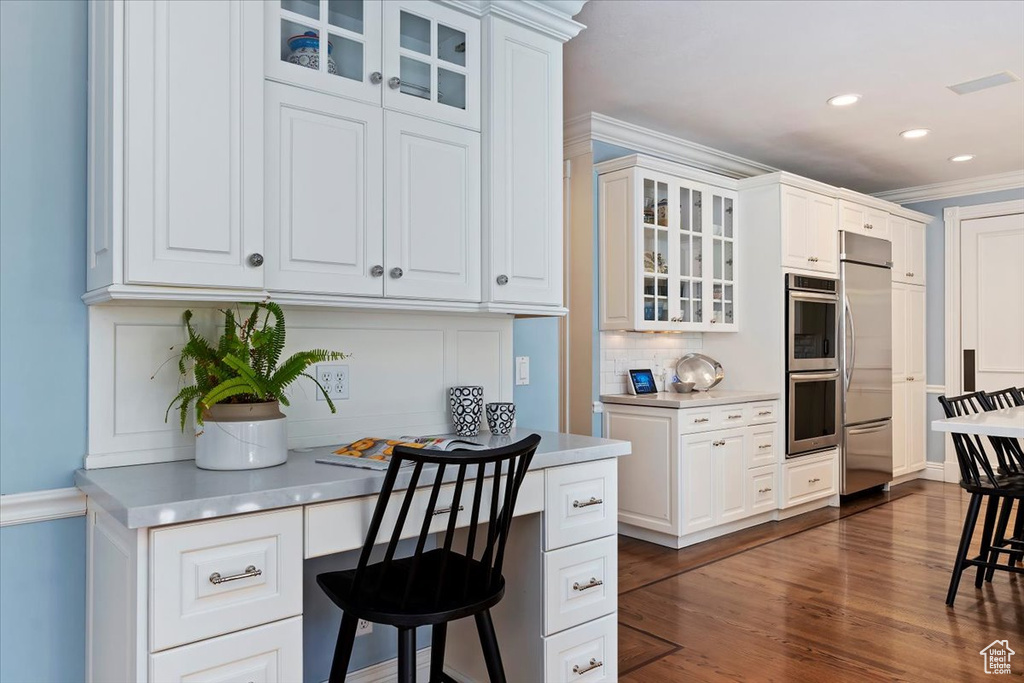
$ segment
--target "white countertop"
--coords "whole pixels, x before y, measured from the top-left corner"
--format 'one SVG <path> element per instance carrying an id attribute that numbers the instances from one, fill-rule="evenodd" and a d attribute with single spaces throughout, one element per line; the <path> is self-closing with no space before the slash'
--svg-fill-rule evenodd
<path id="1" fill-rule="evenodd" d="M 1024 438 L 1024 406 L 1019 406 L 1006 409 L 985 412 L 962 417 L 940 419 L 932 422 L 932 430 L 942 432 L 948 432 L 1017 438 Z"/>
<path id="2" fill-rule="evenodd" d="M 639 396 L 628 394 L 600 395 L 601 402 L 609 403 L 640 406 L 670 408 L 674 409 L 720 405 L 736 403 L 775 400 L 781 398 L 779 393 L 724 390 L 713 390 L 706 392 L 693 392 L 686 394 L 675 392 L 662 392 Z"/>
<path id="3" fill-rule="evenodd" d="M 213 471 L 197 469 L 193 460 L 77 471 L 74 482 L 82 491 L 128 528 L 142 528 L 306 504 L 378 494 L 385 471 L 316 463 L 313 453 L 291 450 L 286 464 L 266 469 L 238 471 Z M 630 442 L 533 430 L 518 430 L 507 436 L 493 436 L 484 432 L 473 440 L 495 447 L 509 444 L 532 433 L 537 433 L 543 437 L 529 469 L 534 470 L 628 455 L 632 451 Z M 407 487 L 412 472 L 400 473 L 395 489 Z M 424 466 L 424 473 L 430 472 L 434 466 Z"/>

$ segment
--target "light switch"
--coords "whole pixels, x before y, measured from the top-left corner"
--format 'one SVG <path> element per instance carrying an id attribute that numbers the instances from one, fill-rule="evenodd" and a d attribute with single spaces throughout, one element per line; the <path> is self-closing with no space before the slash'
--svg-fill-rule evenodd
<path id="1" fill-rule="evenodd" d="M 530 374 L 529 357 L 525 356 L 516 357 L 515 374 L 515 385 L 528 385 L 530 382 Z"/>

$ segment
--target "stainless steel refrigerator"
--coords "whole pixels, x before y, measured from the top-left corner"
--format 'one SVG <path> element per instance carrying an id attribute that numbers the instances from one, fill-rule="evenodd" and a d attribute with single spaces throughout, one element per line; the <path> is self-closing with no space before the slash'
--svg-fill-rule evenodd
<path id="1" fill-rule="evenodd" d="M 839 234 L 840 254 L 840 297 L 843 313 L 840 319 L 842 398 L 841 404 L 843 421 L 840 446 L 841 473 L 840 478 L 841 494 L 846 495 L 891 482 L 893 466 L 892 393 L 892 342 L 891 245 L 888 241 L 841 230 Z"/>

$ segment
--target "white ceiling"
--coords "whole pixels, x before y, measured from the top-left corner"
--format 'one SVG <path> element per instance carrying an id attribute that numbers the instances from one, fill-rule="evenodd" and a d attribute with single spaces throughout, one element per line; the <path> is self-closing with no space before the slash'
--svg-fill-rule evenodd
<path id="1" fill-rule="evenodd" d="M 1008 69 L 1024 79 L 1024 2 L 833 2 L 777 2 L 590 0 L 576 19 L 589 27 L 565 46 L 565 118 L 597 112 L 835 185 L 865 192 L 876 192 L 1024 169 L 1024 80 L 959 97 L 945 87 Z M 860 103 L 844 109 L 825 105 L 830 96 L 852 92 L 864 96 Z M 916 126 L 933 129 L 925 139 L 903 140 L 897 133 Z M 956 164 L 946 161 L 950 155 L 976 153 L 975 161 Z"/>

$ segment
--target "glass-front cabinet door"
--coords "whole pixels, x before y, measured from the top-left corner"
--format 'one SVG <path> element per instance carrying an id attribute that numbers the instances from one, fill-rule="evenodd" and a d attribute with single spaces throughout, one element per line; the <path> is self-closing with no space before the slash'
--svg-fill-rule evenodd
<path id="1" fill-rule="evenodd" d="M 388 0 L 384 5 L 384 36 L 383 101 L 386 108 L 403 111 L 476 130 L 480 130 L 480 20 L 438 4 L 419 1 Z"/>
<path id="2" fill-rule="evenodd" d="M 711 292 L 712 304 L 710 320 L 713 329 L 736 326 L 736 304 L 735 227 L 734 216 L 736 200 L 734 195 L 716 192 L 710 194 L 711 208 Z"/>
<path id="3" fill-rule="evenodd" d="M 273 0 L 266 3 L 265 31 L 267 35 L 266 74 L 271 79 L 377 104 L 382 102 L 382 45 L 381 41 L 382 11 L 381 0 Z"/>
<path id="4" fill-rule="evenodd" d="M 701 325 L 705 322 L 704 307 L 704 250 L 705 242 L 703 212 L 704 191 L 697 187 L 680 186 L 677 188 L 679 225 L 678 230 L 679 248 L 678 297 L 678 315 L 675 320 L 680 323 Z"/>
<path id="5" fill-rule="evenodd" d="M 669 312 L 673 306 L 670 294 L 673 272 L 672 263 L 671 234 L 676 227 L 670 224 L 669 195 L 669 183 L 667 179 L 646 176 L 639 179 L 642 193 L 641 239 L 642 245 L 641 284 L 642 296 L 639 317 L 643 322 L 643 329 L 669 329 L 677 316 Z"/>

